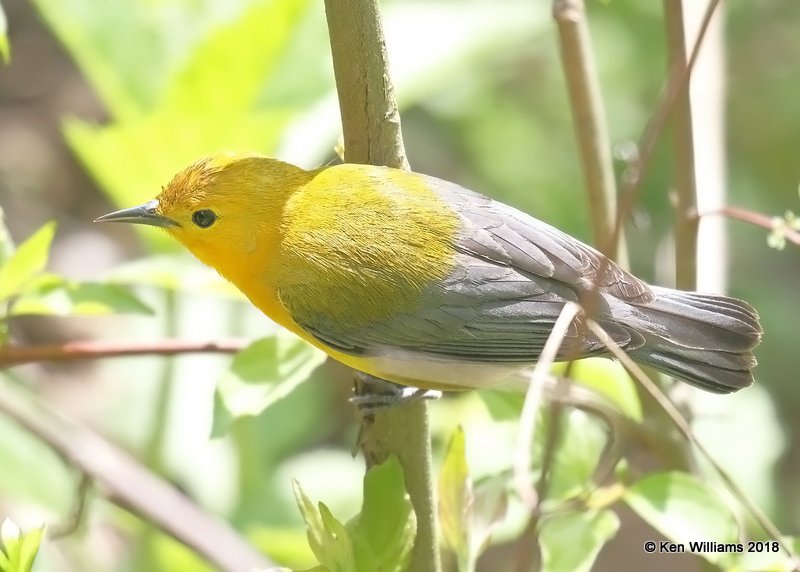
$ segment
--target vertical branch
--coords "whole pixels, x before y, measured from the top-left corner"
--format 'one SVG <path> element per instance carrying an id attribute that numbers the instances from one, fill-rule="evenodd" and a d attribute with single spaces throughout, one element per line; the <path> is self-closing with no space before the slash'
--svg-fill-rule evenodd
<path id="1" fill-rule="evenodd" d="M 378 0 L 326 0 L 325 4 L 344 138 L 346 158 L 348 162 L 382 165 L 405 169 L 409 169 L 402 140 L 400 118 L 388 69 L 386 51 Z"/>
<path id="2" fill-rule="evenodd" d="M 620 230 L 616 242 L 611 243 L 616 213 L 617 196 L 609 136 L 597 72 L 594 60 L 583 0 L 554 0 L 552 10 L 558 31 L 563 67 L 567 83 L 573 120 L 580 153 L 580 161 L 589 201 L 595 245 L 606 250 L 606 254 L 625 264 L 626 256 L 624 235 Z"/>
<path id="3" fill-rule="evenodd" d="M 400 119 L 389 74 L 378 0 L 325 0 L 325 6 L 344 135 L 346 160 L 351 162 L 377 164 L 408 169 L 401 133 Z M 361 447 L 369 466 L 382 462 L 390 455 L 396 454 L 403 468 L 407 487 L 417 518 L 417 533 L 410 569 L 422 572 L 436 572 L 440 569 L 427 406 L 423 399 L 365 417 L 362 424 Z M 367 378 L 359 378 L 356 389 L 361 393 L 376 393 L 378 389 Z"/>
<path id="4" fill-rule="evenodd" d="M 697 207 L 700 212 L 711 212 L 723 208 L 725 203 L 726 175 L 725 142 L 725 83 L 724 79 L 725 59 L 723 27 L 721 14 L 716 14 L 710 23 L 693 72 L 703 82 L 690 82 L 690 100 L 694 115 L 693 141 L 695 149 L 695 173 L 697 189 Z M 728 258 L 724 217 L 707 217 L 700 220 L 698 232 L 697 263 L 697 289 L 701 291 L 721 293 L 725 292 L 727 280 L 726 267 Z M 696 38 L 708 1 L 704 2 L 691 1 L 684 5 L 684 19 L 687 38 Z"/>
<path id="5" fill-rule="evenodd" d="M 692 291 L 696 285 L 697 245 L 698 222 L 697 211 L 692 114 L 690 96 L 687 82 L 677 94 L 672 117 L 674 160 L 675 246 L 676 287 Z M 669 58 L 671 66 L 688 67 L 683 8 L 683 0 L 664 0 L 664 6 Z"/>

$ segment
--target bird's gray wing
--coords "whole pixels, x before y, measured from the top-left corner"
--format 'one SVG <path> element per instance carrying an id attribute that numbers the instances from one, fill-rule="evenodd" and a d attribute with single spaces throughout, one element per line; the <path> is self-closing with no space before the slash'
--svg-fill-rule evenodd
<path id="1" fill-rule="evenodd" d="M 620 346 L 636 347 L 644 342 L 638 334 L 610 319 L 607 296 L 633 302 L 647 302 L 653 296 L 648 286 L 612 263 L 604 264 L 599 253 L 555 229 L 513 208 L 447 182 L 425 177 L 426 181 L 460 215 L 463 225 L 455 245 L 457 252 L 455 268 L 446 279 L 429 287 L 420 294 L 418 307 L 405 312 L 397 312 L 374 322 L 353 327 L 318 313 L 313 314 L 300 312 L 299 325 L 326 344 L 342 352 L 357 355 L 378 355 L 398 350 L 448 359 L 478 362 L 531 363 L 537 359 L 565 303 L 579 300 L 581 292 L 596 282 L 601 293 L 597 318 Z M 561 356 L 586 356 L 604 351 L 603 344 L 576 321 L 572 325 L 562 346 Z"/>
<path id="2" fill-rule="evenodd" d="M 348 354 L 369 356 L 390 355 L 399 350 L 406 354 L 419 354 L 460 361 L 529 364 L 536 361 L 566 301 L 577 301 L 577 294 L 569 286 L 549 278 L 526 276 L 515 269 L 463 254 L 458 254 L 459 264 L 447 279 L 427 289 L 420 298 L 420 305 L 413 311 L 394 313 L 390 317 L 354 328 L 320 315 L 299 322 L 304 329 L 331 347 Z M 559 356 L 582 357 L 602 352 L 604 345 L 576 321 L 569 328 Z M 602 322 L 608 333 L 622 346 L 639 343 L 637 335 L 615 322 Z"/>
<path id="3" fill-rule="evenodd" d="M 549 225 L 523 212 L 452 183 L 435 179 L 439 195 L 459 213 L 465 226 L 457 247 L 461 251 L 506 266 L 512 267 L 527 275 L 550 278 L 572 286 L 578 291 L 593 289 L 628 303 L 647 304 L 656 298 L 647 284 L 622 269 L 596 250 Z"/>

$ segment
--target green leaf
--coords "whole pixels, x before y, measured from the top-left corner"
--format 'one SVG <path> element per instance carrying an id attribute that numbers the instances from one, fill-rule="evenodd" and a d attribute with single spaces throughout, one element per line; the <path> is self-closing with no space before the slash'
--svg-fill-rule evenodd
<path id="1" fill-rule="evenodd" d="M 0 209 L 0 268 L 5 265 L 6 261 L 10 258 L 15 250 L 15 246 L 12 238 L 5 223 L 5 214 L 1 206 Z"/>
<path id="2" fill-rule="evenodd" d="M 279 332 L 273 336 L 256 341 L 238 353 L 233 360 L 230 368 L 223 376 L 216 388 L 212 436 L 221 436 L 236 419 L 245 416 L 254 416 L 259 414 L 272 404 L 286 396 L 301 383 L 307 380 L 314 370 L 326 359 L 325 354 L 298 338 L 287 333 Z"/>
<path id="3" fill-rule="evenodd" d="M 289 110 L 271 109 L 263 112 L 240 115 L 213 113 L 184 114 L 160 112 L 137 117 L 129 122 L 119 123 L 101 127 L 73 119 L 65 122 L 65 134 L 70 146 L 115 205 L 126 207 L 142 204 L 156 196 L 178 171 L 202 157 L 221 150 L 244 151 L 256 150 L 269 151 L 276 146 L 286 125 L 293 115 Z M 178 244 L 165 233 L 152 228 L 140 228 L 141 235 L 162 250 L 179 248 Z"/>
<path id="4" fill-rule="evenodd" d="M 582 411 L 564 409 L 561 416 L 560 440 L 553 458 L 551 482 L 548 498 L 562 500 L 582 494 L 591 486 L 593 476 L 608 437 L 606 428 L 598 421 Z M 536 432 L 543 437 L 537 440 L 536 447 L 542 450 L 545 442 L 546 430 Z M 549 419 L 543 426 L 549 428 Z M 541 459 L 541 454 L 537 454 L 537 458 Z"/>
<path id="5" fill-rule="evenodd" d="M 325 568 L 335 572 L 356 572 L 355 558 L 349 531 L 332 515 L 326 505 L 322 502 L 315 506 L 302 489 L 298 481 L 293 481 L 294 493 L 302 516 L 306 524 L 308 541 L 311 548 L 318 560 Z"/>
<path id="6" fill-rule="evenodd" d="M 173 110 L 189 117 L 199 113 L 217 115 L 221 113 L 228 117 L 241 115 L 250 110 L 284 53 L 298 23 L 307 10 L 309 0 L 274 0 L 252 4 L 235 19 L 209 33 L 199 45 L 195 47 L 184 67 L 172 76 L 160 104 L 161 108 L 168 111 Z"/>
<path id="7" fill-rule="evenodd" d="M 244 300 L 241 292 L 211 269 L 184 255 L 158 255 L 143 258 L 118 265 L 104 277 L 103 281 L 108 283 L 130 285 L 150 286 L 167 290 L 177 290 L 206 293 Z"/>
<path id="8" fill-rule="evenodd" d="M 611 510 L 590 511 L 557 513 L 547 517 L 542 521 L 539 539 L 542 557 L 542 572 L 590 572 L 599 552 L 605 543 L 615 535 L 619 527 L 619 519 Z"/>
<path id="9" fill-rule="evenodd" d="M 227 0 L 223 2 L 212 0 L 164 0 L 156 2 L 149 0 L 106 0 L 98 4 L 92 0 L 35 0 L 34 3 L 49 26 L 62 42 L 103 101 L 105 107 L 115 119 L 128 119 L 154 108 L 174 70 L 190 56 L 198 40 L 225 21 L 238 15 L 252 0 Z"/>
<path id="10" fill-rule="evenodd" d="M 7 20 L 1 3 L 0 6 L 0 58 L 4 63 L 9 64 L 11 55 L 7 32 Z"/>
<path id="11" fill-rule="evenodd" d="M 324 541 L 325 531 L 320 513 L 305 493 L 297 480 L 293 480 L 293 489 L 300 513 L 306 525 L 308 542 L 311 549 L 319 560 Z"/>
<path id="12" fill-rule="evenodd" d="M 9 315 L 52 315 L 63 316 L 96 315 L 119 313 L 126 313 L 152 315 L 153 311 L 120 285 L 72 281 L 56 275 L 48 274 L 38 278 L 30 284 L 24 293 L 14 300 L 9 311 Z"/>
<path id="13" fill-rule="evenodd" d="M 492 534 L 505 518 L 508 506 L 508 478 L 506 474 L 489 476 L 477 481 L 474 487 L 474 502 L 471 528 L 473 560 L 477 560 L 489 544 Z"/>
<path id="14" fill-rule="evenodd" d="M 573 362 L 570 372 L 570 377 L 577 382 L 609 400 L 624 414 L 635 421 L 642 421 L 642 411 L 635 384 L 619 362 L 603 358 L 587 358 Z M 555 374 L 565 374 L 567 363 L 558 363 L 553 366 L 551 371 Z"/>
<path id="15" fill-rule="evenodd" d="M 4 301 L 13 296 L 18 294 L 25 288 L 26 284 L 44 270 L 48 260 L 49 250 L 56 228 L 55 221 L 47 223 L 20 245 L 14 253 L 0 269 L 0 301 Z"/>
<path id="16" fill-rule="evenodd" d="M 473 485 L 466 458 L 465 436 L 463 428 L 459 426 L 454 433 L 446 451 L 438 482 L 439 504 L 439 517 L 442 533 L 447 543 L 456 556 L 459 570 L 465 572 L 473 570 L 474 566 L 471 538 L 471 523 L 474 500 Z"/>
<path id="17" fill-rule="evenodd" d="M 318 506 L 322 522 L 326 532 L 326 541 L 323 546 L 324 552 L 320 562 L 323 566 L 335 571 L 348 572 L 360 570 L 357 566 L 352 539 L 349 530 L 338 520 L 334 517 L 330 510 L 324 503 L 320 502 Z"/>
<path id="18" fill-rule="evenodd" d="M 402 467 L 395 456 L 391 456 L 384 463 L 371 467 L 364 479 L 364 498 L 362 510 L 353 531 L 353 539 L 357 568 L 361 572 L 380 570 L 387 572 L 402 572 L 408 569 L 416 533 L 416 516 L 406 489 Z"/>
<path id="19" fill-rule="evenodd" d="M 521 392 L 494 390 L 479 390 L 478 393 L 492 418 L 497 421 L 519 420 L 524 402 L 525 394 Z"/>
<path id="20" fill-rule="evenodd" d="M 44 527 L 36 528 L 22 534 L 19 528 L 10 519 L 6 519 L 0 528 L 0 572 L 29 572 L 34 564 L 34 560 L 38 552 L 44 532 Z"/>
<path id="21" fill-rule="evenodd" d="M 737 562 L 727 568 L 725 572 L 750 572 L 756 570 L 760 572 L 785 572 L 789 570 L 796 570 L 797 563 L 792 560 L 781 547 L 771 541 L 754 544 L 751 552 L 746 542 L 743 547 L 744 552 L 733 556 Z M 800 539 L 796 537 L 783 537 L 783 541 L 792 548 L 796 554 L 800 554 Z"/>
<path id="22" fill-rule="evenodd" d="M 694 475 L 682 472 L 664 472 L 648 475 L 629 488 L 623 498 L 630 508 L 657 530 L 673 542 L 685 544 L 687 552 L 690 542 L 706 539 L 724 543 L 738 541 L 738 527 L 730 511 L 709 486 Z M 731 554 L 723 552 L 700 552 L 699 555 L 716 564 L 730 562 Z"/>
<path id="23" fill-rule="evenodd" d="M 264 553 L 273 561 L 287 563 L 298 563 L 308 565 L 316 559 L 310 548 L 305 528 L 292 524 L 280 525 L 250 524 L 247 528 L 247 538 L 253 545 L 257 549 Z"/>
<path id="24" fill-rule="evenodd" d="M 615 361 L 603 358 L 587 358 L 573 362 L 570 373 L 572 379 L 606 399 L 622 413 L 635 421 L 641 421 L 642 411 L 635 385 L 621 364 Z M 493 418 L 499 420 L 519 418 L 524 400 L 524 395 L 516 392 L 484 390 L 479 393 L 484 400 Z M 562 375 L 566 373 L 568 363 L 556 363 L 550 368 L 553 375 Z"/>

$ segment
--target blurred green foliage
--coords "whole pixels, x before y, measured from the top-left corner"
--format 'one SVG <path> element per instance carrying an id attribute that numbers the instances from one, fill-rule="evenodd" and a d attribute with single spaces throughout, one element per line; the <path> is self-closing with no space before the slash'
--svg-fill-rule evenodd
<path id="1" fill-rule="evenodd" d="M 126 334 L 149 337 L 210 331 L 215 335 L 244 334 L 259 340 L 234 359 L 188 358 L 165 368 L 159 360 L 119 361 L 100 370 L 112 396 L 92 411 L 93 421 L 234 526 L 279 563 L 296 569 L 318 563 L 332 570 L 403 569 L 414 533 L 413 517 L 396 463 L 368 472 L 361 488 L 363 468 L 348 452 L 355 438 L 351 409 L 344 407 L 348 378 L 304 344 L 277 334 L 224 282 L 185 257 L 159 254 L 176 247 L 153 229 L 142 230 L 148 256 L 113 269 L 96 281 L 81 282 L 45 271 L 56 226 L 48 222 L 14 249 L 4 226 L 0 226 L 0 298 L 3 328 L 18 314 L 64 315 L 127 312 L 157 315 L 146 322 L 126 321 Z M 67 50 L 104 105 L 108 119 L 101 124 L 65 116 L 64 131 L 68 144 L 108 198 L 120 208 L 148 200 L 181 166 L 219 149 L 258 150 L 310 167 L 332 159 L 338 120 L 322 4 L 295 0 L 33 0 L 42 17 Z M 410 2 L 386 1 L 384 13 L 393 78 L 402 105 L 406 145 L 414 169 L 452 180 L 515 205 L 585 240 L 590 237 L 565 90 L 547 4 L 516 1 Z M 551 431 L 559 434 L 539 537 L 543 570 L 584 571 L 603 564 L 602 547 L 622 532 L 614 509 L 620 500 L 675 543 L 700 538 L 723 542 L 736 538 L 736 521 L 708 483 L 681 472 L 628 475 L 624 462 L 617 466 L 610 486 L 598 489 L 591 481 L 608 439 L 605 426 L 582 411 L 538 419 L 533 472 L 538 476 Z M 728 9 L 730 201 L 766 212 L 783 212 L 796 201 L 797 168 L 796 25 L 800 3 L 785 1 L 757 5 L 731 4 Z M 490 547 L 518 540 L 529 516 L 509 484 L 521 394 L 485 392 L 446 399 L 432 406 L 444 536 L 460 570 L 508 567 L 508 557 Z M 665 72 L 662 14 L 658 3 L 587 3 L 614 145 L 636 141 L 657 97 Z M 760 383 L 771 388 L 786 417 L 796 416 L 797 386 L 789 358 L 794 358 L 795 320 L 788 318 L 798 284 L 797 252 L 775 253 L 764 248 L 765 231 L 732 225 L 733 291 L 755 302 L 768 330 L 757 371 Z M 731 455 L 727 467 L 747 479 L 749 493 L 789 527 L 799 502 L 778 502 L 773 472 L 782 432 L 788 435 L 790 453 L 800 440 L 797 420 L 781 429 L 762 389 L 726 401 L 731 412 L 713 419 L 719 454 L 730 448 L 729 436 L 757 443 L 751 455 Z M 36 507 L 42 520 L 55 520 L 68 510 L 75 477 L 41 444 L 0 418 L 0 495 Z M 664 264 L 654 253 L 667 244 L 671 225 L 669 145 L 660 145 L 628 232 L 634 270 L 643 278 L 657 276 Z M 126 550 L 113 561 L 119 570 L 201 570 L 197 555 L 129 515 L 100 502 L 92 516 L 124 534 Z M 636 388 L 618 365 L 601 359 L 574 365 L 571 375 L 603 396 L 622 416 L 637 423 L 644 416 Z M 780 554 L 706 554 L 708 561 L 735 571 L 786 566 Z M 82 550 L 97 539 L 84 529 L 62 542 L 76 569 L 98 569 L 103 553 Z M 58 570 L 46 553 L 59 550 L 45 542 L 41 570 Z M 0 13 L 0 56 L 8 58 L 4 20 Z M 800 497 L 796 478 L 783 489 Z M 2 380 L 16 385 L 28 371 Z M 345 524 L 334 515 L 360 515 Z"/>

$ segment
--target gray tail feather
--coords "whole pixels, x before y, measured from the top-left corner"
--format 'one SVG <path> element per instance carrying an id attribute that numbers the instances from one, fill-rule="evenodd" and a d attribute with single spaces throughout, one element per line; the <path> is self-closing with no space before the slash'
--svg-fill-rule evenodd
<path id="1" fill-rule="evenodd" d="M 638 332 L 645 340 L 645 344 L 627 351 L 631 357 L 660 371 L 705 390 L 717 393 L 729 393 L 748 386 L 753 382 L 752 368 L 757 364 L 752 350 L 760 342 L 762 331 L 756 311 L 746 302 L 724 296 L 693 293 L 653 287 L 656 298 L 652 303 L 630 307 L 631 312 L 619 320 Z"/>

